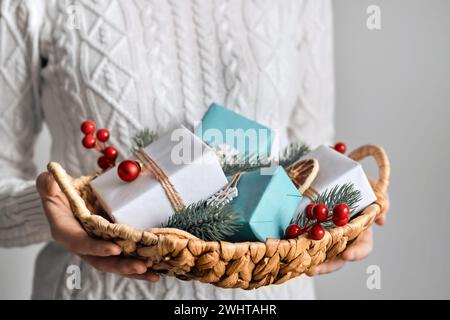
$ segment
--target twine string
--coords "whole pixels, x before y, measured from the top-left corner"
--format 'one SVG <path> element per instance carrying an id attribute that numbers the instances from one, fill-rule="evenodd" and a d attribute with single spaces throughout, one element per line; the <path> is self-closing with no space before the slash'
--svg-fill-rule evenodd
<path id="1" fill-rule="evenodd" d="M 244 173 L 245 172 L 239 172 L 234 175 L 224 190 L 226 191 L 232 188 L 236 187 L 240 179 Z"/>
<path id="2" fill-rule="evenodd" d="M 141 148 L 134 152 L 135 156 L 141 163 L 144 169 L 148 170 L 153 174 L 164 190 L 172 206 L 175 211 L 179 211 L 185 206 L 183 201 L 180 195 L 175 188 L 166 174 L 148 154 Z"/>

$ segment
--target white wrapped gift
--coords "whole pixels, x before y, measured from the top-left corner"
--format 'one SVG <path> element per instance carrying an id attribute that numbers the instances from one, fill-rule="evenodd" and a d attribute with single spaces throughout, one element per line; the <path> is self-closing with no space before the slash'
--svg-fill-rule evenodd
<path id="1" fill-rule="evenodd" d="M 317 176 L 311 186 L 319 194 L 338 185 L 343 185 L 347 183 L 353 183 L 355 189 L 360 191 L 362 198 L 354 212 L 360 212 L 371 204 L 377 199 L 371 187 L 367 177 L 360 163 L 355 161 L 331 148 L 327 146 L 323 145 L 303 157 L 303 159 L 309 159 L 313 158 L 319 161 L 319 171 Z M 298 208 L 298 213 L 303 212 L 306 207 L 311 201 L 308 197 L 304 197 L 301 202 Z"/>
<path id="2" fill-rule="evenodd" d="M 143 150 L 163 171 L 180 196 L 184 204 L 188 205 L 208 198 L 227 184 L 227 180 L 220 165 L 217 157 L 213 150 L 187 129 L 183 127 L 162 137 L 145 148 Z M 130 183 L 124 182 L 119 178 L 116 168 L 112 168 L 91 182 L 91 187 L 105 210 L 115 222 L 132 226 L 141 229 L 145 229 L 160 226 L 175 212 L 164 190 L 160 184 L 149 171 L 144 170 L 137 179 Z"/>

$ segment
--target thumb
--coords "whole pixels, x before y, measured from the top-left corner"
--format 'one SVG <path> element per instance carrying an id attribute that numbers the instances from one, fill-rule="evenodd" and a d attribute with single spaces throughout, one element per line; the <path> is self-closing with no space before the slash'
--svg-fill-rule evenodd
<path id="1" fill-rule="evenodd" d="M 41 196 L 56 196 L 62 193 L 60 188 L 59 187 L 59 186 L 55 181 L 52 175 L 48 172 L 43 172 L 37 177 L 36 181 L 36 185 L 37 189 Z"/>

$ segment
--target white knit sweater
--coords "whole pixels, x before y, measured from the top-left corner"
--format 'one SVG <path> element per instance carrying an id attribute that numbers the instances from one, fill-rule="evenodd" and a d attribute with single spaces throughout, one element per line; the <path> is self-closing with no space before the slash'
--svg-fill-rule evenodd
<path id="1" fill-rule="evenodd" d="M 33 143 L 44 121 L 48 126 L 53 140 L 51 159 L 63 164 L 72 175 L 89 174 L 95 170 L 95 154 L 81 148 L 79 126 L 84 119 L 93 119 L 99 126 L 111 129 L 112 142 L 125 155 L 132 136 L 144 125 L 162 132 L 182 123 L 190 127 L 200 119 L 210 103 L 215 101 L 280 131 L 285 141 L 301 139 L 312 145 L 331 142 L 333 133 L 333 75 L 331 10 L 329 0 L 168 0 L 87 0 L 73 1 L 51 0 L 0 0 L 0 245 L 5 247 L 26 245 L 50 240 L 49 230 L 34 183 L 36 173 L 32 161 Z M 312 286 L 303 276 L 282 285 L 250 291 L 217 289 L 210 285 L 164 278 L 159 283 L 150 284 L 96 271 L 51 241 L 40 254 L 37 261 L 33 297 L 40 298 L 307 298 L 312 298 Z M 65 285 L 66 267 L 72 264 L 80 265 L 82 272 L 82 289 L 70 291 Z"/>

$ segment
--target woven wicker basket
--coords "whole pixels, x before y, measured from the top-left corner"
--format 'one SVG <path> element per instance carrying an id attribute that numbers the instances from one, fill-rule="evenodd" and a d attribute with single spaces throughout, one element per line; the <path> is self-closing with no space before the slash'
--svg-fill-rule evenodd
<path id="1" fill-rule="evenodd" d="M 252 289 L 272 284 L 280 284 L 304 273 L 309 269 L 339 254 L 366 229 L 373 223 L 377 216 L 381 214 L 385 207 L 385 195 L 389 184 L 390 168 L 388 157 L 382 148 L 371 145 L 359 147 L 348 156 L 357 161 L 371 156 L 376 160 L 379 170 L 379 179 L 371 183 L 378 200 L 343 227 L 337 227 L 327 231 L 323 239 L 318 241 L 310 240 L 306 234 L 294 239 L 287 240 L 269 239 L 264 243 L 256 242 L 232 243 L 220 241 L 206 242 L 186 232 L 175 229 L 153 229 L 142 231 L 125 225 L 110 223 L 88 185 L 92 177 L 71 178 L 58 163 L 52 162 L 48 165 L 48 170 L 52 173 L 61 189 L 69 200 L 74 214 L 89 234 L 114 241 L 122 247 L 125 254 L 133 255 L 146 260 L 149 269 L 185 280 L 196 280 L 225 288 L 233 288 Z"/>

